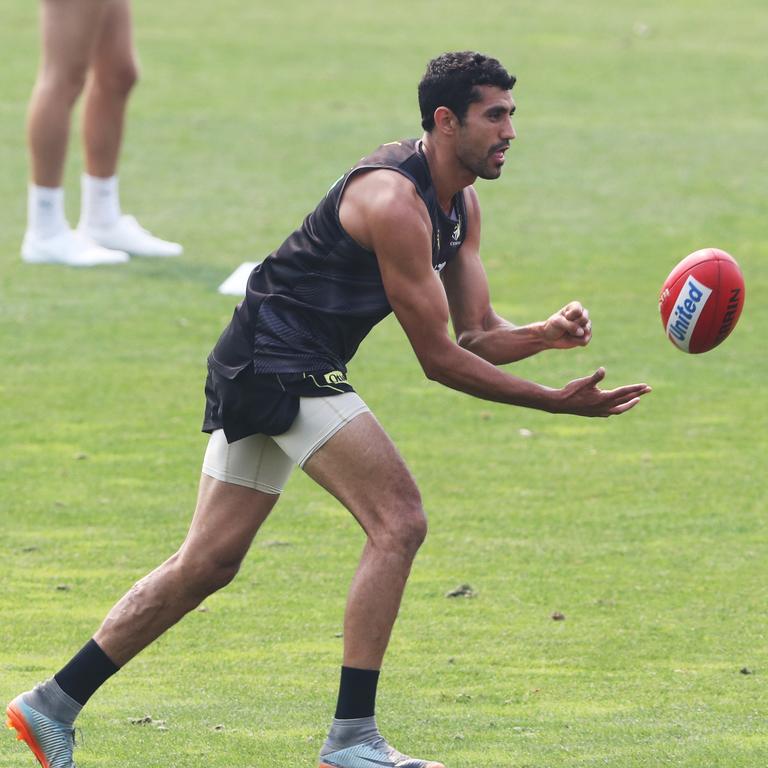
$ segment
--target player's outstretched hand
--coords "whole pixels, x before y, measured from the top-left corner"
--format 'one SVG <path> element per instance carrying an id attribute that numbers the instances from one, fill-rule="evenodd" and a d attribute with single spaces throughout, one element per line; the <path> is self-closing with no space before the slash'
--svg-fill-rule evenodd
<path id="1" fill-rule="evenodd" d="M 605 369 L 601 367 L 591 376 L 573 380 L 560 390 L 560 398 L 554 412 L 593 417 L 605 417 L 626 412 L 632 408 L 638 403 L 641 396 L 650 392 L 652 388 L 645 383 L 629 385 L 610 390 L 600 390 L 597 385 L 605 378 Z"/>
<path id="2" fill-rule="evenodd" d="M 571 301 L 567 305 L 551 316 L 544 322 L 543 331 L 544 337 L 550 347 L 564 349 L 587 345 L 592 338 L 592 326 L 588 311 L 579 301 Z"/>

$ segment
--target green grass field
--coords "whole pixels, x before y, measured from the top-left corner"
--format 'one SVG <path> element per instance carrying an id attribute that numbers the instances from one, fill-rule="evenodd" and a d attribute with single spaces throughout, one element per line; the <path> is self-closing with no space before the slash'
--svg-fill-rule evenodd
<path id="1" fill-rule="evenodd" d="M 518 133 L 501 180 L 477 185 L 484 208 L 484 253 L 497 311 L 520 323 L 543 318 L 574 297 L 590 307 L 596 331 L 589 349 L 540 355 L 512 370 L 555 387 L 605 364 L 608 386 L 647 380 L 655 389 L 632 413 L 609 421 L 558 417 L 476 401 L 427 382 L 394 319 L 378 326 L 351 365 L 351 379 L 398 444 L 421 486 L 432 529 L 415 567 L 382 677 L 378 722 L 400 749 L 441 758 L 451 768 L 649 768 L 760 768 L 768 763 L 766 609 L 768 594 L 766 358 L 768 221 L 766 130 L 768 8 L 762 0 L 650 2 L 435 2 L 215 3 L 134 3 L 143 79 L 133 98 L 121 169 L 124 207 L 159 234 L 185 243 L 184 258 L 81 271 L 23 265 L 17 255 L 25 223 L 26 165 L 23 124 L 38 52 L 35 4 L 0 0 L 0 342 L 2 357 L 0 428 L 0 702 L 53 673 L 87 640 L 116 598 L 178 546 L 190 519 L 205 439 L 199 432 L 205 359 L 235 304 L 214 289 L 241 261 L 261 259 L 289 233 L 343 170 L 381 142 L 419 133 L 415 89 L 427 60 L 443 50 L 473 48 L 496 55 L 517 75 Z M 343 599 L 364 539 L 347 513 L 297 472 L 236 581 L 135 660 L 96 695 L 78 722 L 85 737 L 76 757 L 81 768 L 278 768 L 313 765 L 335 703 Z M 656 296 L 669 269 L 688 252 L 711 244 L 739 258 L 747 283 L 747 305 L 738 328 L 723 346 L 704 356 L 683 356 L 664 339 Z M 67 173 L 69 220 L 78 219 L 80 155 L 75 130 Z M 7 733 L 0 741 L 0 766 L 29 768 L 34 758 Z M 462 582 L 473 585 L 475 599 L 447 599 L 445 593 Z"/>

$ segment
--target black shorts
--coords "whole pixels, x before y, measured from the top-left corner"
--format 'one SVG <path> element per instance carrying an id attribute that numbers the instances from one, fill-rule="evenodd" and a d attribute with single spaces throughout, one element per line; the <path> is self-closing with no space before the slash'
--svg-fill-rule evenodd
<path id="1" fill-rule="evenodd" d="M 278 435 L 288 430 L 297 416 L 300 397 L 321 397 L 355 391 L 347 381 L 345 373 L 340 371 L 280 374 L 255 374 L 249 366 L 232 378 L 222 375 L 209 363 L 205 387 L 206 403 L 202 431 L 208 433 L 223 428 L 228 444 L 255 434 Z"/>

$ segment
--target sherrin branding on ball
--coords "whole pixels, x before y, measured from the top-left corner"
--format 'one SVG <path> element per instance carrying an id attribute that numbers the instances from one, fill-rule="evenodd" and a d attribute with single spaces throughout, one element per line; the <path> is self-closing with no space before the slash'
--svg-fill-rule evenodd
<path id="1" fill-rule="evenodd" d="M 744 305 L 745 291 L 743 275 L 735 259 L 726 252 L 716 248 L 706 248 L 694 252 L 681 261 L 672 271 L 665 281 L 659 299 L 660 314 L 667 336 L 674 345 L 685 352 L 696 354 L 709 351 L 721 343 L 736 326 Z"/>

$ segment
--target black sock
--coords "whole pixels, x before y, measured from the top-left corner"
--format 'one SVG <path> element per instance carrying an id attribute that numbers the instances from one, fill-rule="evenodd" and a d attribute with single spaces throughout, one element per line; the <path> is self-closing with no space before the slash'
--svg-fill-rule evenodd
<path id="1" fill-rule="evenodd" d="M 83 706 L 97 689 L 111 676 L 118 671 L 119 667 L 113 663 L 95 641 L 91 639 L 54 677 L 61 689 L 69 696 Z"/>
<path id="2" fill-rule="evenodd" d="M 335 718 L 340 719 L 353 719 L 373 716 L 375 711 L 375 703 L 377 687 L 380 671 L 376 670 L 359 669 L 342 666 L 341 671 L 340 686 Z"/>

